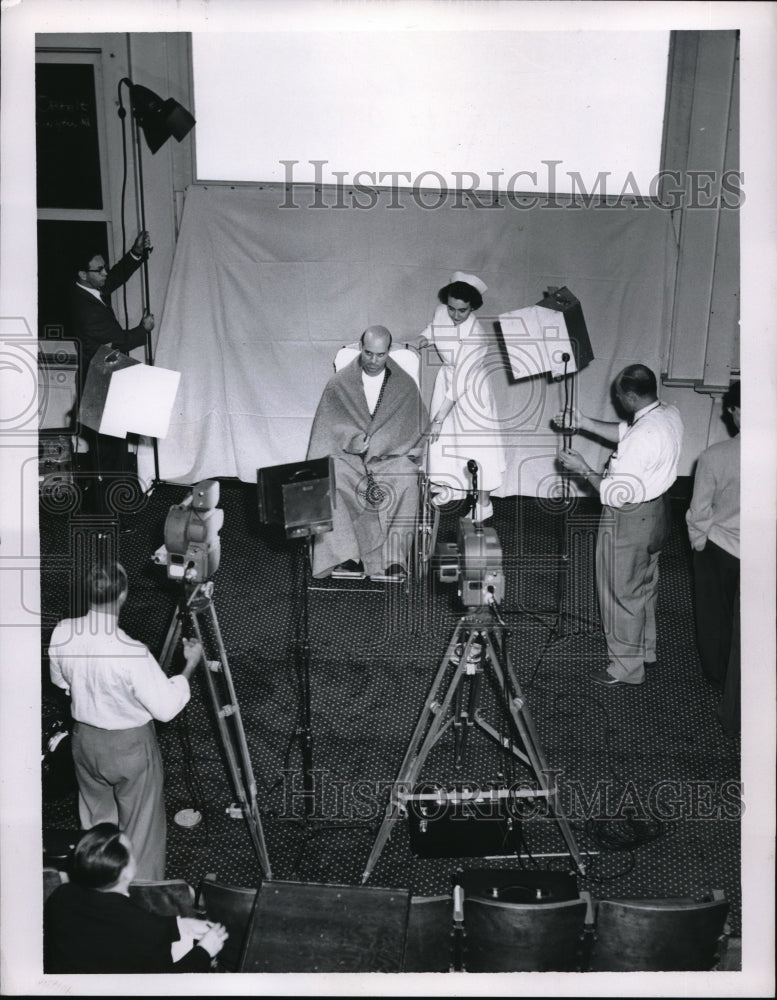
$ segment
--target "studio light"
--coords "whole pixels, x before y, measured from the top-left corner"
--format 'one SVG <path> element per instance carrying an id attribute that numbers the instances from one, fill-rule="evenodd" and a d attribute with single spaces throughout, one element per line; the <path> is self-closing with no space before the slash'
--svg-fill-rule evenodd
<path id="1" fill-rule="evenodd" d="M 155 154 L 170 137 L 174 138 L 179 142 L 191 131 L 195 124 L 195 119 L 181 104 L 171 98 L 164 100 L 148 88 L 129 82 L 132 113 L 145 138 L 151 153 Z"/>

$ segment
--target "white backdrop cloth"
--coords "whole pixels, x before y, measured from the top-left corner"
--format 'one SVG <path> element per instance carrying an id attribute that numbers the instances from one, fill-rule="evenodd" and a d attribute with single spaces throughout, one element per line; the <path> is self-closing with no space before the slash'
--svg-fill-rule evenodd
<path id="1" fill-rule="evenodd" d="M 581 302 L 595 359 L 568 382 L 585 413 L 615 420 L 609 394 L 613 376 L 627 364 L 640 360 L 659 372 L 675 264 L 675 240 L 669 213 L 657 206 L 519 209 L 508 203 L 494 210 L 456 202 L 434 209 L 422 208 L 409 194 L 383 196 L 372 209 L 313 207 L 313 194 L 295 191 L 296 207 L 283 207 L 284 192 L 262 186 L 196 185 L 187 190 L 178 245 L 158 335 L 156 364 L 182 373 L 168 437 L 158 442 L 160 478 L 188 485 L 209 477 L 232 477 L 255 483 L 258 468 L 304 460 L 313 416 L 339 347 L 356 340 L 367 326 L 378 323 L 391 329 L 395 342 L 416 342 L 434 309 L 437 292 L 457 269 L 478 273 L 489 286 L 478 318 L 490 335 L 488 370 L 500 415 L 508 464 L 498 495 L 555 496 L 560 482 L 555 458 L 560 442 L 549 420 L 563 405 L 565 386 L 542 374 L 515 380 L 498 333 L 498 315 L 538 303 L 547 287 L 566 285 Z M 437 368 L 427 350 L 421 373 L 422 394 L 429 403 Z M 582 437 L 576 445 L 596 467 L 605 463 L 607 451 Z M 140 447 L 140 478 L 152 479 L 151 449 Z"/>

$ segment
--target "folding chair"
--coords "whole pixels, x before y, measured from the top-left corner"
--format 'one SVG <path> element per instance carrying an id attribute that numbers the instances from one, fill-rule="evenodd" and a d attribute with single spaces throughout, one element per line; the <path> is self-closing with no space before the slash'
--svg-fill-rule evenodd
<path id="1" fill-rule="evenodd" d="M 600 900 L 596 903 L 595 935 L 590 971 L 703 971 L 714 969 L 725 941 L 729 905 L 721 890 L 715 890 L 710 900 L 699 902 L 689 898 L 667 899 Z"/>
<path id="2" fill-rule="evenodd" d="M 198 893 L 198 903 L 207 919 L 224 925 L 229 936 L 217 958 L 218 970 L 235 973 L 239 970 L 248 930 L 258 895 L 258 888 L 250 888 L 218 882 L 215 875 L 207 874 L 201 882 Z"/>
<path id="3" fill-rule="evenodd" d="M 547 972 L 568 972 L 581 970 L 588 899 L 581 895 L 578 899 L 558 902 L 518 904 L 467 896 L 464 905 L 465 946 L 464 951 L 464 966 L 466 972 L 520 972 L 524 971 Z"/>
<path id="4" fill-rule="evenodd" d="M 402 971 L 406 973 L 445 973 L 459 970 L 461 966 L 460 946 L 463 941 L 463 924 L 457 923 L 453 895 L 449 894 L 429 897 L 411 896 L 410 903 Z"/>
<path id="5" fill-rule="evenodd" d="M 186 916 L 191 917 L 198 916 L 195 906 L 195 894 L 191 885 L 182 879 L 171 879 L 169 880 L 139 880 L 130 884 L 129 890 L 130 898 L 150 912 L 161 915 Z"/>

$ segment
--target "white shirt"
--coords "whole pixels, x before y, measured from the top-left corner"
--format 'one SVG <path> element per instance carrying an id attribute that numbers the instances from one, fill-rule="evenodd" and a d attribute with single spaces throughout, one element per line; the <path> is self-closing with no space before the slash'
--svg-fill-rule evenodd
<path id="1" fill-rule="evenodd" d="M 676 407 L 655 401 L 634 414 L 631 426 L 624 421 L 619 424 L 619 444 L 608 463 L 607 469 L 601 482 L 600 495 L 603 504 L 617 508 L 632 503 L 639 503 L 655 499 L 667 491 L 675 481 L 683 437 L 683 422 Z"/>
<path id="2" fill-rule="evenodd" d="M 76 282 L 77 286 L 81 289 L 89 293 L 104 305 L 105 305 L 105 302 L 101 295 L 100 291 L 92 287 L 84 285 L 80 282 Z"/>
<path id="3" fill-rule="evenodd" d="M 385 367 L 381 372 L 374 376 L 368 374 L 362 370 L 362 382 L 369 412 L 373 414 L 377 405 L 380 394 L 386 374 Z"/>
<path id="4" fill-rule="evenodd" d="M 176 716 L 190 699 L 189 681 L 181 675 L 167 676 L 144 644 L 129 637 L 117 624 L 116 616 L 92 608 L 83 618 L 63 619 L 54 629 L 49 648 L 51 682 L 70 694 L 72 717 L 79 722 L 107 730 L 134 728 L 144 725 L 153 719 L 166 722 Z"/>
<path id="5" fill-rule="evenodd" d="M 736 558 L 740 558 L 740 476 L 741 434 L 732 438 L 712 445 L 701 454 L 697 463 L 692 498 L 686 517 L 690 541 L 694 550 L 701 551 L 709 540 Z"/>

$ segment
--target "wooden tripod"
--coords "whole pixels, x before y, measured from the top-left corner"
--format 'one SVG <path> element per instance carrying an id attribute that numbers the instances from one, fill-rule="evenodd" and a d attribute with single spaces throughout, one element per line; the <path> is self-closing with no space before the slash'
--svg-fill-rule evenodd
<path id="1" fill-rule="evenodd" d="M 202 645 L 206 681 L 226 758 L 241 812 L 245 820 L 265 879 L 270 880 L 272 876 L 257 800 L 257 791 L 239 707 L 213 601 L 213 581 L 193 585 L 183 584 L 185 590 L 178 609 L 170 624 L 161 655 L 161 666 L 167 673 L 181 633 L 183 621 L 188 620 L 195 635 Z M 215 644 L 215 658 L 208 657 L 205 637 Z"/>

